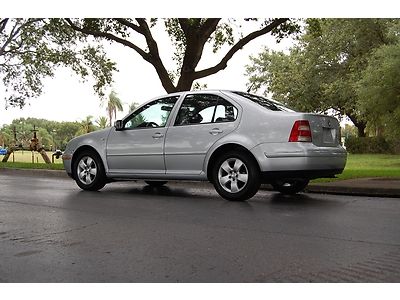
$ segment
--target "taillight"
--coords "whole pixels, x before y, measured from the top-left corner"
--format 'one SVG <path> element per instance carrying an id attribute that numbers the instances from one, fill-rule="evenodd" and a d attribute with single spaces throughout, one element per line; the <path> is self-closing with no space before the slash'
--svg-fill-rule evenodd
<path id="1" fill-rule="evenodd" d="M 310 142 L 312 141 L 311 130 L 310 125 L 308 120 L 296 120 L 294 124 L 291 131 L 289 139 L 289 142 Z"/>

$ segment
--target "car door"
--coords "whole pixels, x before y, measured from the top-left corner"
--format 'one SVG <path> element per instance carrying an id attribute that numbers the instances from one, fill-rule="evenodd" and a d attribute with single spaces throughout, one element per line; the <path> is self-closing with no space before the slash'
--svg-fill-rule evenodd
<path id="1" fill-rule="evenodd" d="M 110 173 L 117 174 L 128 174 L 132 175 L 149 174 L 165 174 L 164 149 L 164 142 L 166 130 L 165 126 L 172 109 L 179 96 L 171 96 L 150 102 L 137 110 L 123 120 L 123 126 L 121 130 L 112 129 L 108 138 L 107 145 L 107 162 Z"/>
<path id="2" fill-rule="evenodd" d="M 180 107 L 174 122 L 169 128 L 167 134 L 165 142 L 165 161 L 167 174 L 172 175 L 199 175 L 202 170 L 205 157 L 208 151 L 215 142 L 235 129 L 237 125 L 238 109 L 232 104 L 220 96 L 214 94 L 204 93 L 205 94 L 196 93 L 186 95 Z"/>

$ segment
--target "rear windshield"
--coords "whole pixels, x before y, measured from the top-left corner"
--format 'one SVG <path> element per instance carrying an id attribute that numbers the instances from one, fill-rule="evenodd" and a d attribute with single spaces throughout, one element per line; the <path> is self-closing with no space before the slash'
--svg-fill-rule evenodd
<path id="1" fill-rule="evenodd" d="M 263 97 L 248 93 L 235 91 L 231 91 L 235 94 L 239 95 L 252 101 L 270 110 L 275 111 L 293 111 L 293 110 L 276 101 L 270 100 Z"/>

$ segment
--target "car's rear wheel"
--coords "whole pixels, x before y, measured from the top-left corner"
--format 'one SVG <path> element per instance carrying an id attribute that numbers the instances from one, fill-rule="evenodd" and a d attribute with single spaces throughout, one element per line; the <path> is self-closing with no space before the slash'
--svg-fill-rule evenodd
<path id="1" fill-rule="evenodd" d="M 274 190 L 278 191 L 283 194 L 289 194 L 287 195 L 295 194 L 303 190 L 308 185 L 309 181 L 308 179 L 302 179 L 298 178 L 300 179 L 288 179 L 276 180 L 273 182 L 271 184 L 274 189 Z"/>
<path id="2" fill-rule="evenodd" d="M 106 178 L 103 164 L 99 156 L 96 152 L 88 150 L 80 153 L 75 161 L 73 169 L 74 174 L 74 178 L 78 186 L 83 190 L 96 191 L 104 187 L 106 183 Z"/>
<path id="3" fill-rule="evenodd" d="M 242 151 L 231 151 L 222 155 L 217 159 L 213 169 L 212 177 L 214 186 L 219 195 L 228 200 L 235 201 L 244 201 L 254 196 L 257 192 L 260 186 L 260 172 L 257 164 L 250 155 Z"/>
<path id="4" fill-rule="evenodd" d="M 160 187 L 166 184 L 168 182 L 166 181 L 145 181 L 145 183 L 152 187 Z"/>

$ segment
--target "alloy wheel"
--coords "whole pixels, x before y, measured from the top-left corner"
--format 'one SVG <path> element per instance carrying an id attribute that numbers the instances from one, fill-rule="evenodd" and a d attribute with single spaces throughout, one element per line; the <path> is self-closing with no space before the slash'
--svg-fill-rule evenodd
<path id="1" fill-rule="evenodd" d="M 221 165 L 218 172 L 218 179 L 219 183 L 224 190 L 230 193 L 237 193 L 241 191 L 246 185 L 248 181 L 248 170 L 246 166 L 243 161 L 237 158 L 227 158 Z"/>

